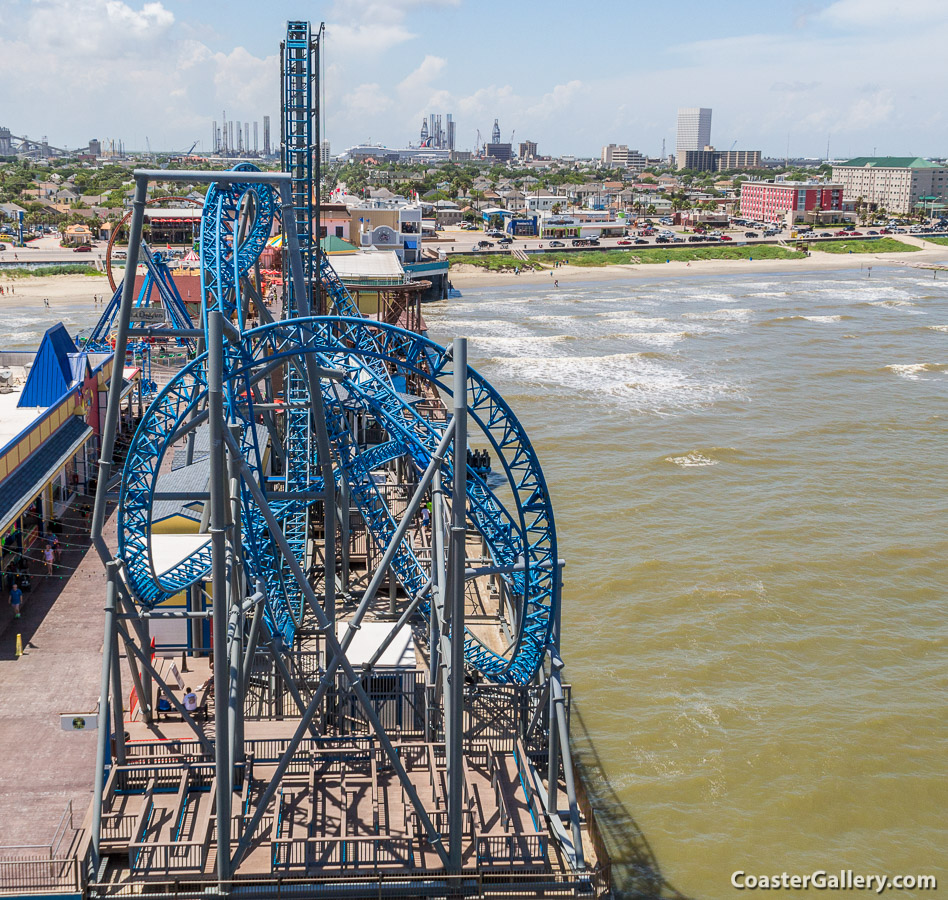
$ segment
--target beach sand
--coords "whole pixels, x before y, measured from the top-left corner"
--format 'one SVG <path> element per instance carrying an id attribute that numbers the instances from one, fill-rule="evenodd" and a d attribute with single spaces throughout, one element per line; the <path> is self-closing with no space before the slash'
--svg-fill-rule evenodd
<path id="1" fill-rule="evenodd" d="M 48 299 L 52 308 L 59 302 L 73 303 L 85 300 L 92 308 L 94 295 L 98 295 L 108 301 L 111 297 L 113 292 L 106 275 L 71 275 L 29 276 L 17 278 L 10 278 L 0 269 L 0 285 L 5 290 L 0 300 L 0 314 L 5 300 L 11 305 L 44 307 L 44 300 Z M 9 290 L 12 285 L 14 293 L 10 295 Z"/>
<path id="2" fill-rule="evenodd" d="M 550 283 L 555 280 L 562 284 L 572 281 L 610 281 L 628 279 L 741 274 L 803 273 L 826 270 L 864 270 L 874 266 L 901 265 L 943 265 L 948 263 L 948 247 L 929 244 L 921 240 L 900 236 L 900 240 L 923 247 L 920 251 L 871 254 L 834 254 L 813 250 L 811 256 L 799 259 L 705 260 L 629 265 L 612 265 L 600 267 L 582 267 L 567 265 L 541 271 L 527 271 L 520 274 L 489 272 L 472 265 L 451 264 L 450 279 L 455 288 L 505 284 L 515 281 L 522 283 Z"/>
<path id="3" fill-rule="evenodd" d="M 617 281 L 632 279 L 759 273 L 763 276 L 775 273 L 802 273 L 826 270 L 866 270 L 870 267 L 896 265 L 948 265 L 948 247 L 927 243 L 920 239 L 900 235 L 901 240 L 922 247 L 918 252 L 867 254 L 832 254 L 814 250 L 809 257 L 797 259 L 714 260 L 674 261 L 667 263 L 589 267 L 565 265 L 540 271 L 528 271 L 521 274 L 490 272 L 462 263 L 451 263 L 450 280 L 456 288 L 516 283 L 531 284 L 549 284 L 556 280 L 562 285 L 570 282 Z M 112 293 L 106 276 L 76 275 L 32 276 L 12 279 L 0 271 L 0 285 L 5 289 L 0 301 L 0 317 L 5 303 L 22 307 L 43 307 L 47 298 L 52 309 L 61 304 L 88 301 L 91 309 L 96 293 L 108 301 Z M 10 284 L 16 289 L 12 296 L 8 292 Z"/>

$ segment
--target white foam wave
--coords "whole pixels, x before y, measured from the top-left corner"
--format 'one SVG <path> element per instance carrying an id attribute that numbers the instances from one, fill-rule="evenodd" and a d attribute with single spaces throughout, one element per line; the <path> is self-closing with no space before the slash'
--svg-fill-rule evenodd
<path id="1" fill-rule="evenodd" d="M 754 314 L 753 310 L 745 308 L 736 308 L 732 309 L 721 309 L 703 312 L 687 312 L 682 314 L 682 318 L 702 320 L 700 319 L 708 319 L 718 321 L 734 321 L 741 322 L 748 321 Z"/>
<path id="2" fill-rule="evenodd" d="M 900 377 L 912 380 L 920 380 L 923 373 L 937 371 L 944 368 L 935 364 L 893 364 L 884 366 L 885 369 Z"/>
<path id="3" fill-rule="evenodd" d="M 935 331 L 944 333 L 948 333 L 948 325 L 929 325 L 924 327 L 928 328 L 927 329 Z"/>
<path id="4" fill-rule="evenodd" d="M 594 401 L 648 413 L 666 414 L 678 410 L 704 407 L 725 396 L 731 397 L 739 393 L 729 385 L 686 372 L 647 352 L 636 352 L 598 356 L 566 356 L 548 357 L 504 356 L 491 358 L 491 364 L 500 368 L 507 377 L 548 387 L 560 387 L 592 397 Z"/>
<path id="5" fill-rule="evenodd" d="M 682 456 L 669 456 L 664 458 L 664 461 L 671 463 L 680 467 L 703 467 L 717 465 L 718 461 L 711 459 L 696 451 L 694 451 Z"/>
<path id="6" fill-rule="evenodd" d="M 831 323 L 843 321 L 843 315 L 825 315 L 823 316 L 801 316 L 800 318 L 807 321 L 818 323 Z"/>
<path id="7" fill-rule="evenodd" d="M 690 336 L 690 333 L 681 331 L 683 332 L 644 332 L 622 333 L 609 336 L 616 339 L 627 340 L 652 346 L 665 348 L 676 344 Z"/>

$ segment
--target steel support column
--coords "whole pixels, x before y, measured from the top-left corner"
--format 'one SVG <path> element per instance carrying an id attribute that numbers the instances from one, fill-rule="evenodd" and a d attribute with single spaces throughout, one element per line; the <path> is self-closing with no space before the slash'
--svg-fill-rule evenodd
<path id="1" fill-rule="evenodd" d="M 449 591 L 447 599 L 451 640 L 447 687 L 445 692 L 446 720 L 445 724 L 448 789 L 449 868 L 456 871 L 461 870 L 462 860 L 464 776 L 463 769 L 463 702 L 464 668 L 467 473 L 467 343 L 465 338 L 455 338 L 453 344 L 453 397 L 454 457 L 449 568 L 448 577 Z"/>
<path id="2" fill-rule="evenodd" d="M 209 452 L 210 527 L 212 550 L 213 631 L 215 718 L 215 742 L 217 874 L 219 882 L 226 883 L 230 877 L 230 834 L 232 785 L 231 752 L 227 745 L 229 734 L 229 663 L 227 649 L 227 615 L 228 603 L 226 534 L 227 514 L 227 476 L 224 439 L 225 431 L 223 396 L 223 315 L 218 309 L 208 313 L 208 400 Z"/>

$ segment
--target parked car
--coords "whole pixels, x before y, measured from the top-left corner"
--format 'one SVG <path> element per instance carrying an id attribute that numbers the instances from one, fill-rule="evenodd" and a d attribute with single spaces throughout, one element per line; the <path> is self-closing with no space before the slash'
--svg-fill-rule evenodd
<path id="1" fill-rule="evenodd" d="M 591 238 L 586 241 L 587 245 L 592 246 L 600 246 L 600 240 L 595 238 Z"/>
<path id="2" fill-rule="evenodd" d="M 671 238 L 664 236 L 660 236 L 656 238 L 656 243 L 661 243 L 666 244 L 671 242 Z"/>
<path id="3" fill-rule="evenodd" d="M 824 238 L 828 238 L 832 236 L 830 232 L 823 232 L 819 234 L 819 237 Z"/>
<path id="4" fill-rule="evenodd" d="M 565 247 L 565 243 L 558 241 L 554 240 L 549 243 L 549 248 L 561 248 Z"/>
<path id="5" fill-rule="evenodd" d="M 74 248 L 73 252 L 92 252 L 92 248 L 93 249 L 91 245 L 81 245 Z"/>
<path id="6" fill-rule="evenodd" d="M 670 239 L 670 242 L 675 243 L 684 243 L 685 239 L 681 237 L 674 237 Z"/>
<path id="7" fill-rule="evenodd" d="M 701 235 L 692 235 L 688 237 L 688 242 L 705 242 L 705 237 Z"/>
<path id="8" fill-rule="evenodd" d="M 475 245 L 479 248 L 488 248 L 496 246 L 492 241 L 482 240 Z"/>
<path id="9" fill-rule="evenodd" d="M 633 242 L 637 245 L 649 244 L 648 243 L 648 241 L 643 238 L 638 238 Z"/>
<path id="10" fill-rule="evenodd" d="M 504 245 L 508 245 L 513 243 L 513 239 L 509 235 L 499 239 L 497 244 Z"/>
<path id="11" fill-rule="evenodd" d="M 626 246 L 626 245 L 630 245 L 633 243 L 632 240 L 628 239 L 621 239 L 617 241 L 617 245 Z"/>
<path id="12" fill-rule="evenodd" d="M 866 233 L 869 235 L 878 235 L 879 233 L 879 231 L 874 230 L 870 230 Z"/>
<path id="13" fill-rule="evenodd" d="M 718 239 L 722 241 L 732 241 L 732 237 L 730 235 L 726 234 L 721 234 Z"/>

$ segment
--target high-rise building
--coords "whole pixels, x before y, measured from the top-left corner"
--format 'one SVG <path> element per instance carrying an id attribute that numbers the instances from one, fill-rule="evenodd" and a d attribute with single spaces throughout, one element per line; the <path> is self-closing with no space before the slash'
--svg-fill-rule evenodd
<path id="1" fill-rule="evenodd" d="M 530 141 L 524 141 L 519 144 L 519 157 L 523 160 L 536 158 L 537 154 L 537 143 Z"/>
<path id="2" fill-rule="evenodd" d="M 495 121 L 493 126 L 492 131 L 491 143 L 495 144 L 499 144 L 501 140 L 501 133 L 498 120 L 495 117 Z"/>
<path id="3" fill-rule="evenodd" d="M 487 144 L 485 155 L 490 158 L 500 161 L 509 161 L 512 157 L 512 145 L 509 143 L 492 142 Z"/>
<path id="4" fill-rule="evenodd" d="M 227 124 L 227 135 L 228 133 L 227 148 L 228 152 L 233 153 L 234 151 L 234 122 L 230 120 Z"/>
<path id="5" fill-rule="evenodd" d="M 256 156 L 259 152 L 258 135 L 258 122 L 255 120 L 253 123 L 253 152 Z"/>
<path id="6" fill-rule="evenodd" d="M 601 153 L 601 163 L 608 168 L 626 168 L 628 164 L 629 149 L 627 145 L 608 144 L 603 147 Z"/>
<path id="7" fill-rule="evenodd" d="M 249 134 L 250 129 L 249 122 L 244 122 L 244 151 L 245 153 L 249 152 L 250 147 Z"/>
<path id="8" fill-rule="evenodd" d="M 320 144 L 320 165 L 327 165 L 330 161 L 331 156 L 330 143 L 329 139 L 323 139 Z"/>
<path id="9" fill-rule="evenodd" d="M 88 149 L 89 147 L 89 154 L 97 158 L 101 156 L 101 142 L 97 139 L 93 139 L 89 141 Z"/>
<path id="10" fill-rule="evenodd" d="M 268 157 L 271 155 L 270 132 L 270 116 L 263 116 L 263 154 Z"/>
<path id="11" fill-rule="evenodd" d="M 218 150 L 218 132 L 217 121 L 213 119 L 212 124 L 212 132 L 211 151 L 215 154 Z"/>
<path id="12" fill-rule="evenodd" d="M 883 208 L 890 212 L 909 213 L 918 208 L 929 210 L 948 199 L 948 166 L 933 163 L 926 159 L 913 157 L 860 157 L 832 166 L 832 180 L 842 185 L 844 199 L 854 201 L 861 199 L 872 208 Z"/>
<path id="13" fill-rule="evenodd" d="M 687 169 L 697 171 L 725 171 L 737 169 L 760 168 L 761 151 L 740 150 L 718 151 L 709 145 L 700 150 L 689 150 L 679 151 L 676 156 L 676 165 L 679 170 Z"/>
<path id="14" fill-rule="evenodd" d="M 453 119 L 453 115 L 449 113 L 446 117 L 446 148 L 451 151 L 455 151 L 455 132 L 456 124 Z"/>
<path id="15" fill-rule="evenodd" d="M 711 144 L 711 126 L 712 110 L 708 108 L 678 108 L 676 151 L 678 153 L 689 150 L 701 150 Z"/>

